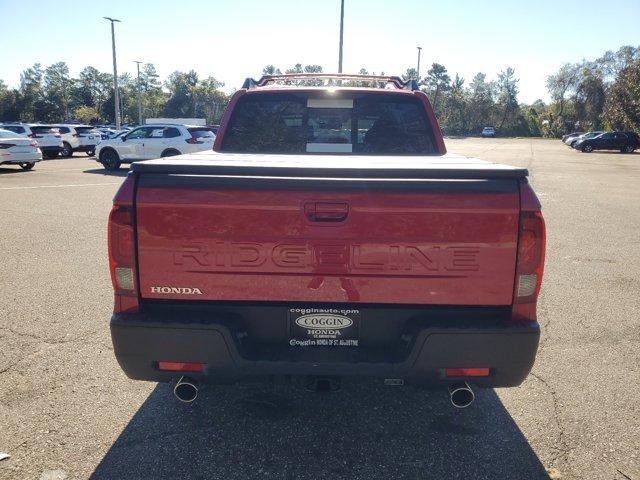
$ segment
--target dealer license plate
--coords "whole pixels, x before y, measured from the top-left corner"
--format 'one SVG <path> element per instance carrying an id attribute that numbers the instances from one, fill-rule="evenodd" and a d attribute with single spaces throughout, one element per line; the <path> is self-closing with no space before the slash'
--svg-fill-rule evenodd
<path id="1" fill-rule="evenodd" d="M 290 331 L 289 345 L 299 347 L 315 347 L 319 346 L 340 347 L 357 347 L 359 343 L 359 334 L 361 315 L 360 311 L 356 309 L 326 308 L 290 308 L 288 312 Z"/>

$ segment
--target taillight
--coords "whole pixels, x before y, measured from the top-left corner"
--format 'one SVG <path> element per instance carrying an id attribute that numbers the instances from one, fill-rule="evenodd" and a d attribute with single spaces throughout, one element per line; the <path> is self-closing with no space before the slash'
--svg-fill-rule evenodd
<path id="1" fill-rule="evenodd" d="M 158 369 L 163 371 L 184 372 L 202 373 L 204 369 L 204 364 L 199 362 L 178 362 L 158 361 L 157 364 Z"/>
<path id="2" fill-rule="evenodd" d="M 201 144 L 205 143 L 203 141 L 199 141 L 197 138 L 193 137 L 186 139 L 186 141 L 187 143 L 192 144 Z"/>
<path id="3" fill-rule="evenodd" d="M 537 298 L 540 289 L 543 271 L 545 251 L 545 227 L 543 218 L 541 212 L 522 212 L 520 218 L 520 225 L 518 247 L 516 285 L 514 295 L 514 303 L 525 303 L 533 301 Z"/>
<path id="4" fill-rule="evenodd" d="M 133 177 L 128 177 L 123 184 L 117 194 L 109 217 L 108 228 L 108 245 L 110 273 L 115 295 L 114 312 L 138 312 L 138 300 L 135 253 L 133 195 Z"/>
<path id="5" fill-rule="evenodd" d="M 77 133 L 74 133 L 72 136 L 76 138 L 80 137 L 81 136 Z"/>
<path id="6" fill-rule="evenodd" d="M 543 274 L 546 244 L 546 235 L 544 219 L 540 210 L 540 205 L 531 187 L 527 184 L 521 184 L 521 211 L 519 221 L 519 227 L 516 272 L 513 299 L 513 317 L 532 321 L 536 320 L 535 306 L 541 286 Z"/>

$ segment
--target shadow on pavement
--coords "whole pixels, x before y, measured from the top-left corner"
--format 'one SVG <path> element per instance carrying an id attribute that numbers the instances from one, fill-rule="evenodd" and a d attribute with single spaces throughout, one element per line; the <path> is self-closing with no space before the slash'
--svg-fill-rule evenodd
<path id="1" fill-rule="evenodd" d="M 31 171 L 29 170 L 23 170 L 19 165 L 15 165 L 15 166 L 8 167 L 2 166 L 4 167 L 0 167 L 0 175 L 4 174 L 21 173 L 28 173 Z M 37 168 L 37 164 L 36 167 L 34 168 Z"/>
<path id="2" fill-rule="evenodd" d="M 505 478 L 548 479 L 546 472 L 525 438 L 493 390 L 479 390 L 474 404 L 469 409 L 459 410 L 451 407 L 446 391 L 426 391 L 405 387 L 387 387 L 364 383 L 347 385 L 340 392 L 327 394 L 307 392 L 296 387 L 259 385 L 226 387 L 210 386 L 203 388 L 195 404 L 181 405 L 172 395 L 172 385 L 159 384 L 129 423 L 94 471 L 91 479 L 145 478 L 151 479 L 200 478 L 238 479 L 257 478 L 310 479 L 327 478 L 370 479 L 409 478 L 447 479 L 452 478 L 486 479 Z"/>
<path id="3" fill-rule="evenodd" d="M 103 168 L 97 168 L 93 169 L 84 170 L 83 173 L 96 174 L 107 176 L 111 176 L 126 177 L 129 171 L 128 169 L 122 169 L 110 171 Z"/>

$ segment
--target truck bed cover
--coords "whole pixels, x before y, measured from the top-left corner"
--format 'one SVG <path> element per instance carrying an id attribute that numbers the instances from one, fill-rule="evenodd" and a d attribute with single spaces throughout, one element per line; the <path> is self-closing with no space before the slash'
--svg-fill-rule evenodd
<path id="1" fill-rule="evenodd" d="M 136 173 L 221 176 L 241 177 L 286 178 L 369 179 L 516 179 L 528 176 L 528 169 L 489 162 L 478 159 L 452 154 L 433 156 L 373 156 L 343 155 L 277 154 L 243 154 L 208 152 L 196 153 L 161 159 L 132 163 L 131 170 Z"/>

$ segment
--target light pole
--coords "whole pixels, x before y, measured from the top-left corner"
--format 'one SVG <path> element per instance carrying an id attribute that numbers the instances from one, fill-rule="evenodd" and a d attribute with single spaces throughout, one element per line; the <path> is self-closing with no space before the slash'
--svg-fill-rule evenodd
<path id="1" fill-rule="evenodd" d="M 120 130 L 121 125 L 120 118 L 120 110 L 119 95 L 117 75 L 116 50 L 115 43 L 115 39 L 114 22 L 120 22 L 120 20 L 108 17 L 102 17 L 111 22 L 112 43 L 113 63 L 114 92 L 115 97 L 114 101 L 115 107 L 115 113 L 116 129 Z"/>
<path id="2" fill-rule="evenodd" d="M 144 62 L 140 61 L 134 61 L 135 64 L 136 62 L 137 68 L 137 90 L 138 112 L 138 124 L 142 126 L 142 112 L 141 93 L 140 74 L 140 70 L 139 65 Z"/>
<path id="3" fill-rule="evenodd" d="M 340 28 L 339 51 L 339 58 L 338 73 L 342 73 L 343 57 L 343 38 L 344 16 L 344 0 L 341 0 L 341 5 L 340 24 Z"/>
<path id="4" fill-rule="evenodd" d="M 417 75 L 417 79 L 416 79 L 419 83 L 420 79 L 420 67 L 421 53 L 422 47 L 419 46 L 417 47 L 418 51 L 418 56 L 416 73 Z"/>

